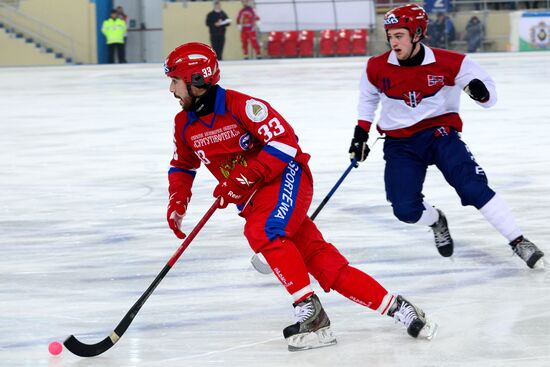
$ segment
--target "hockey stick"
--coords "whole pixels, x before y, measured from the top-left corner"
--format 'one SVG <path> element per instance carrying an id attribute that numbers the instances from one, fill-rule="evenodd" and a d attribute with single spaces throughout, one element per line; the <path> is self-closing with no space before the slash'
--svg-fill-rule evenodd
<path id="1" fill-rule="evenodd" d="M 310 215 L 311 220 L 315 220 L 316 217 L 324 207 L 338 188 L 353 168 L 357 168 L 359 166 L 357 160 L 353 159 L 348 167 L 334 186 L 329 192 L 311 216 Z"/>
<path id="2" fill-rule="evenodd" d="M 156 288 L 189 245 L 194 238 L 217 209 L 220 200 L 218 197 L 213 205 L 208 210 L 189 234 L 151 284 L 138 300 L 131 308 L 119 323 L 112 333 L 103 340 L 95 344 L 85 344 L 78 340 L 74 335 L 70 335 L 63 343 L 66 348 L 75 355 L 82 357 L 91 357 L 99 355 L 111 348 L 122 336 L 128 328 L 143 305 Z"/>
<path id="3" fill-rule="evenodd" d="M 338 188 L 353 168 L 359 167 L 357 159 L 353 159 L 348 167 L 333 187 L 326 196 L 321 203 L 310 217 L 313 221 L 320 212 L 328 202 Z M 272 270 L 268 264 L 261 260 L 258 254 L 254 254 L 251 259 L 251 263 L 255 270 L 263 274 L 268 274 L 272 272 Z"/>

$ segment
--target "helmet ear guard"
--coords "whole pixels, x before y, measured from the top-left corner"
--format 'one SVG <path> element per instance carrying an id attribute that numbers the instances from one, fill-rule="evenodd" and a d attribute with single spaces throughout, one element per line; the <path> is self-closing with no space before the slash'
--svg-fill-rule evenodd
<path id="1" fill-rule="evenodd" d="M 191 85 L 192 85 L 199 88 L 203 88 L 208 85 L 207 84 L 204 79 L 204 77 L 200 74 L 193 74 L 191 77 Z"/>
<path id="2" fill-rule="evenodd" d="M 422 27 L 420 25 L 416 27 L 416 30 L 414 35 L 416 36 L 417 34 L 420 38 L 420 40 L 424 38 L 423 32 L 424 34 Z"/>

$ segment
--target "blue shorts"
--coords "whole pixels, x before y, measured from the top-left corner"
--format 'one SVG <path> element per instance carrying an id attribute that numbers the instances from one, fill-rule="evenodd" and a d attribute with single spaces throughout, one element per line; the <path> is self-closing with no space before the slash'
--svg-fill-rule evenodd
<path id="1" fill-rule="evenodd" d="M 392 204 L 394 214 L 402 221 L 413 224 L 419 220 L 424 209 L 422 189 L 428 166 L 435 165 L 443 174 L 447 182 L 454 188 L 461 199 L 462 205 L 471 205 L 479 209 L 485 205 L 496 193 L 489 187 L 485 172 L 478 164 L 466 144 L 461 140 L 460 135 L 456 130 L 445 127 L 425 129 L 409 138 L 396 138 L 386 137 L 384 147 L 384 157 L 386 161 L 385 174 L 385 186 L 388 201 Z"/>

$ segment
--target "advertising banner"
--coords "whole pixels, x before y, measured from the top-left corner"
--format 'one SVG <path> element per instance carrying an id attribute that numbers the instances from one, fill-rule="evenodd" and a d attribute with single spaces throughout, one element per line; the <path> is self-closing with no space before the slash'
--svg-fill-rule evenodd
<path id="1" fill-rule="evenodd" d="M 518 34 L 519 36 L 519 51 L 527 51 L 550 50 L 550 12 L 546 11 L 547 12 L 523 12 L 519 20 Z"/>

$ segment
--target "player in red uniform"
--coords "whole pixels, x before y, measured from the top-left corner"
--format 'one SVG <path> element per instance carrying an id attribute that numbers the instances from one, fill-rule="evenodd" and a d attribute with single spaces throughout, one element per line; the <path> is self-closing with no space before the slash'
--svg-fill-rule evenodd
<path id="1" fill-rule="evenodd" d="M 169 226 L 179 238 L 184 238 L 180 225 L 191 197 L 191 190 L 196 170 L 203 163 L 219 182 L 214 191 L 214 197 L 221 197 L 220 208 L 235 203 L 245 221 L 244 233 L 252 249 L 264 256 L 274 273 L 293 298 L 297 322 L 283 330 L 290 350 L 309 349 L 333 344 L 337 341 L 332 334 L 329 320 L 311 286 L 308 272 L 316 278 L 325 291 L 333 289 L 352 300 L 384 315 L 392 316 L 405 325 L 411 337 L 431 338 L 438 326 L 427 319 L 423 311 L 400 296 L 394 296 L 370 276 L 351 266 L 333 245 L 325 241 L 316 226 L 307 215 L 313 192 L 313 184 L 308 162 L 310 156 L 301 150 L 294 131 L 288 122 L 265 101 L 219 86 L 220 72 L 215 53 L 209 46 L 199 43 L 187 43 L 173 50 L 165 61 L 165 74 L 171 78 L 170 91 L 179 100 L 183 110 L 175 116 L 175 149 L 169 172 L 169 187 L 170 199 L 167 214 Z"/>
<path id="2" fill-rule="evenodd" d="M 505 201 L 489 187 L 485 172 L 476 162 L 473 155 L 460 137 L 462 122 L 458 112 L 462 89 L 482 107 L 487 108 L 496 104 L 496 92 L 493 80 L 481 67 L 464 54 L 425 46 L 419 42 L 426 36 L 428 17 L 423 8 L 414 3 L 390 10 L 384 17 L 384 26 L 391 50 L 369 60 L 360 82 L 359 117 L 350 148 L 351 157 L 363 162 L 369 152 L 367 144 L 369 130 L 379 102 L 382 107 L 377 127 L 380 132 L 386 135 L 384 146 L 385 172 L 385 184 L 387 199 L 391 202 L 395 216 L 403 222 L 431 226 L 434 233 L 436 246 L 441 255 L 447 257 L 453 254 L 453 243 L 443 211 L 433 207 L 423 199 L 422 188 L 428 166 L 435 164 L 458 194 L 463 205 L 471 205 L 477 208 L 484 216 L 508 241 L 514 252 L 532 268 L 544 266 L 543 253 L 531 242 L 524 237 Z"/>
<path id="3" fill-rule="evenodd" d="M 257 23 L 260 19 L 253 8 L 249 4 L 249 0 L 242 0 L 243 8 L 239 12 L 237 18 L 237 23 L 240 29 L 241 38 L 243 53 L 246 59 L 249 57 L 249 41 L 252 46 L 255 52 L 256 57 L 261 57 L 261 53 L 259 45 L 257 38 L 257 33 L 256 31 Z"/>

